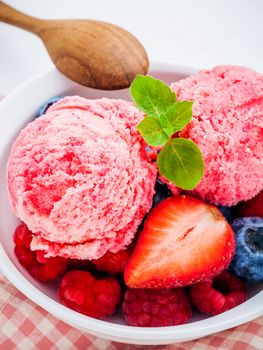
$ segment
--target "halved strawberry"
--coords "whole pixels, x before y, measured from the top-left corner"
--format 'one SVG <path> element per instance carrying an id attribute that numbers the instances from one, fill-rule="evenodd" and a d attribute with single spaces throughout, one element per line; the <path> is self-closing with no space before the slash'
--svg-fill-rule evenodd
<path id="1" fill-rule="evenodd" d="M 182 196 L 168 198 L 155 207 L 150 214 L 145 222 L 136 246 L 125 269 L 124 278 L 127 285 L 131 288 L 165 288 L 189 285 L 214 276 L 227 267 L 233 257 L 235 245 L 234 236 L 232 229 L 218 209 L 199 200 L 191 197 L 182 195 Z"/>

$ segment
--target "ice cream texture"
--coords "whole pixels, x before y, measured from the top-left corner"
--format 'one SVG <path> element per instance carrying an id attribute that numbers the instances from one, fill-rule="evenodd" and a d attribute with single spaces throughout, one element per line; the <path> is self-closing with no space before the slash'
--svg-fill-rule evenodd
<path id="1" fill-rule="evenodd" d="M 217 205 L 231 206 L 236 204 L 240 201 L 247 200 L 253 197 L 263 189 L 263 75 L 247 68 L 236 66 L 218 66 L 211 70 L 204 70 L 198 73 L 171 85 L 177 96 L 178 100 L 194 100 L 193 111 L 193 117 L 190 123 L 181 131 L 179 136 L 192 139 L 199 147 L 202 153 L 205 165 L 205 172 L 202 180 L 191 193 L 204 200 Z M 174 185 L 170 184 L 172 190 L 176 195 L 179 191 Z"/>
<path id="2" fill-rule="evenodd" d="M 129 244 L 133 238 L 142 220 L 151 207 L 156 177 L 156 168 L 151 162 L 145 150 L 145 145 L 136 127 L 143 115 L 132 103 L 121 100 L 99 99 L 94 101 L 75 96 L 64 98 L 49 108 L 45 115 L 28 124 L 20 133 L 13 145 L 9 159 L 7 175 L 10 201 L 15 213 L 29 228 L 35 234 L 30 247 L 35 250 L 44 250 L 47 256 L 59 256 L 82 259 L 96 259 L 108 251 L 116 252 Z"/>

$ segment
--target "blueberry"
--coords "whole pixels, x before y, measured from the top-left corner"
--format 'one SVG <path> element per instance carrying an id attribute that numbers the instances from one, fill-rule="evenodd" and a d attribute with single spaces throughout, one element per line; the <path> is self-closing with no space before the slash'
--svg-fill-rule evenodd
<path id="1" fill-rule="evenodd" d="M 152 208 L 153 208 L 168 197 L 172 196 L 172 192 L 169 189 L 167 185 L 163 183 L 160 179 L 157 179 L 155 185 L 155 193 L 153 197 L 153 201 Z"/>
<path id="2" fill-rule="evenodd" d="M 223 215 L 229 223 L 230 222 L 233 220 L 234 216 L 233 209 L 232 207 L 222 206 L 218 206 L 218 208 Z"/>
<path id="3" fill-rule="evenodd" d="M 263 218 L 257 217 L 245 217 L 243 218 L 239 218 L 232 221 L 231 225 L 236 237 L 236 250 L 235 255 L 230 265 L 230 269 L 237 275 L 241 277 L 250 282 L 263 282 Z"/>
<path id="4" fill-rule="evenodd" d="M 56 96 L 58 97 L 54 97 L 50 99 L 41 106 L 36 113 L 35 118 L 39 117 L 44 114 L 45 114 L 46 110 L 53 104 L 63 98 L 63 96 Z"/>

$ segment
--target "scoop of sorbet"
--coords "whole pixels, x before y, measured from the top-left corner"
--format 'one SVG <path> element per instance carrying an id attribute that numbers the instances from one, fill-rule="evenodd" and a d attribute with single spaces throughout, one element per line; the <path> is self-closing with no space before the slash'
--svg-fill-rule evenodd
<path id="1" fill-rule="evenodd" d="M 192 120 L 180 134 L 181 137 L 190 138 L 198 145 L 203 155 L 205 166 L 204 177 L 191 194 L 216 205 L 231 206 L 243 200 L 247 200 L 253 197 L 263 189 L 263 75 L 247 68 L 236 66 L 218 66 L 211 70 L 205 70 L 173 84 L 171 86 L 177 95 L 178 100 L 190 100 L 194 101 Z M 176 194 L 179 190 L 170 184 L 170 188 Z"/>
<path id="2" fill-rule="evenodd" d="M 64 98 L 49 108 L 46 114 L 30 123 L 22 131 L 13 145 L 8 163 L 8 186 L 10 199 L 15 213 L 28 227 L 35 234 L 31 244 L 31 249 L 44 250 L 47 256 L 59 256 L 82 259 L 97 259 L 107 251 L 115 252 L 123 248 L 131 242 L 141 221 L 151 207 L 156 175 L 156 170 L 147 157 L 143 140 L 137 131 L 136 126 L 143 116 L 131 103 L 121 100 L 102 99 L 98 100 L 89 100 L 76 96 Z"/>

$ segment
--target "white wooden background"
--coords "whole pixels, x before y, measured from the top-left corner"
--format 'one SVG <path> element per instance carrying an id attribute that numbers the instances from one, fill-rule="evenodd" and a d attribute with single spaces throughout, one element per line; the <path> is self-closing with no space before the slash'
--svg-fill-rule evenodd
<path id="1" fill-rule="evenodd" d="M 134 33 L 144 44 L 152 61 L 168 61 L 198 67 L 210 67 L 220 64 L 237 64 L 247 66 L 263 72 L 263 0 L 119 0 L 6 0 L 7 3 L 29 14 L 43 18 L 88 18 L 105 20 L 122 26 Z M 48 70 L 52 64 L 40 40 L 33 35 L 17 28 L 0 23 L 0 95 L 4 95 L 27 79 L 36 74 Z"/>

